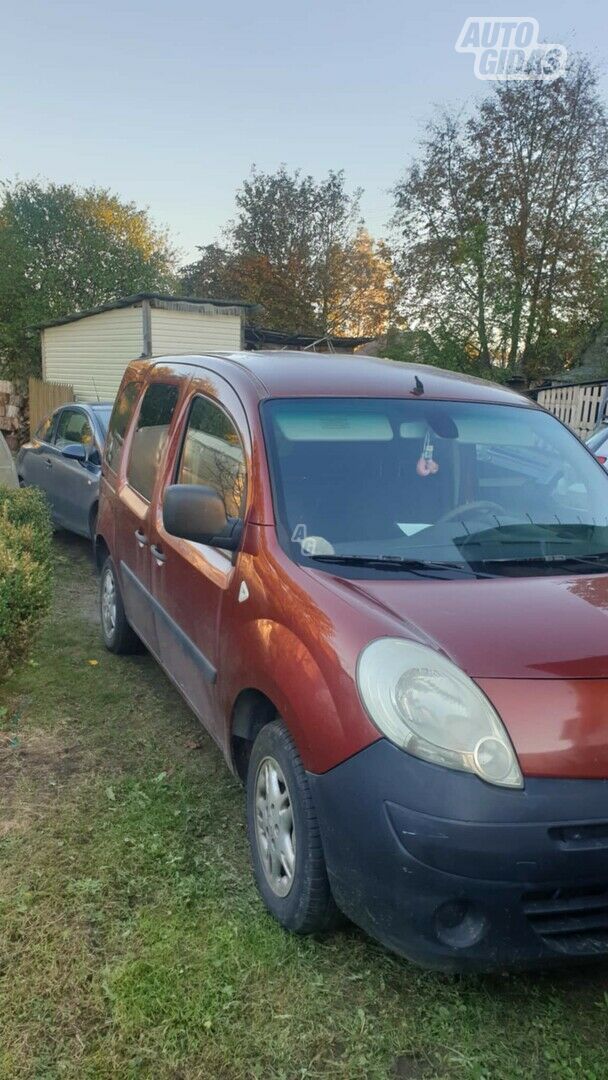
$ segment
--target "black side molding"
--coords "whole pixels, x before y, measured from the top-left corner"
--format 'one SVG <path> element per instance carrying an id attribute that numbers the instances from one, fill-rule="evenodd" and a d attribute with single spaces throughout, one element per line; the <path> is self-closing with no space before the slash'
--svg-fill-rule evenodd
<path id="1" fill-rule="evenodd" d="M 120 561 L 120 570 L 129 580 L 132 585 L 137 588 L 153 610 L 154 614 L 164 623 L 181 647 L 190 657 L 194 663 L 200 670 L 204 680 L 214 685 L 217 679 L 217 670 L 208 659 L 198 648 L 158 601 L 143 585 L 139 579 L 125 563 Z"/>

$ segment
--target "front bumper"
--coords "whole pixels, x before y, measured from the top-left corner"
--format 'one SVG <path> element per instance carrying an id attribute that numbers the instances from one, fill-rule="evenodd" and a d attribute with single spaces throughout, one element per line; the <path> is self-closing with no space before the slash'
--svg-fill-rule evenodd
<path id="1" fill-rule="evenodd" d="M 411 757 L 382 738 L 328 773 L 308 775 L 320 825 L 332 891 L 339 906 L 350 919 L 397 953 L 428 967 L 449 971 L 514 969 L 608 956 L 608 780 L 526 779 L 524 790 L 509 790 L 489 785 L 472 775 L 440 768 Z"/>

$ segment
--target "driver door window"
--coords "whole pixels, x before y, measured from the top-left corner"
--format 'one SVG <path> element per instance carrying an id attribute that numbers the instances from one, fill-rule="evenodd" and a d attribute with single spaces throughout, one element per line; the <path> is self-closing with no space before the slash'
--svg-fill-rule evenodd
<path id="1" fill-rule="evenodd" d="M 177 484 L 201 484 L 216 491 L 223 500 L 228 517 L 236 518 L 241 515 L 244 502 L 246 473 L 244 452 L 238 432 L 225 412 L 209 399 L 198 397 L 193 402 L 187 426 L 178 469 Z"/>
<path id="2" fill-rule="evenodd" d="M 92 449 L 94 442 L 93 434 L 85 413 L 79 410 L 67 409 L 61 413 L 58 421 L 55 439 L 55 444 L 60 450 L 69 445 L 80 444 Z"/>

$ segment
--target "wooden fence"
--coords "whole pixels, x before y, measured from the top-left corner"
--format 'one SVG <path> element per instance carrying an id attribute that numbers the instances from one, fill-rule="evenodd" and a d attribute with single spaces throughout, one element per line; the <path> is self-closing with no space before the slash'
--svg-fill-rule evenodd
<path id="1" fill-rule="evenodd" d="M 29 378 L 29 416 L 30 436 L 34 433 L 43 419 L 57 407 L 74 400 L 74 394 L 73 387 L 67 384 L 47 382 L 33 378 Z"/>
<path id="2" fill-rule="evenodd" d="M 556 386 L 538 391 L 536 396 L 537 402 L 567 424 L 583 440 L 588 438 L 601 418 L 608 402 L 608 382 L 601 382 Z"/>

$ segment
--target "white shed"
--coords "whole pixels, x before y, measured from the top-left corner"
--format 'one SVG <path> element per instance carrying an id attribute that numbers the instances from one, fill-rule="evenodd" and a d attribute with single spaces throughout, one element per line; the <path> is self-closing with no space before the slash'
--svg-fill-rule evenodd
<path id="1" fill-rule="evenodd" d="M 230 301 L 185 299 L 148 293 L 141 293 L 91 311 L 79 313 L 46 325 L 42 330 L 42 367 L 44 380 L 72 385 L 76 401 L 114 400 L 125 367 L 136 358 L 242 349 L 244 340 L 244 321 L 254 305 Z"/>

